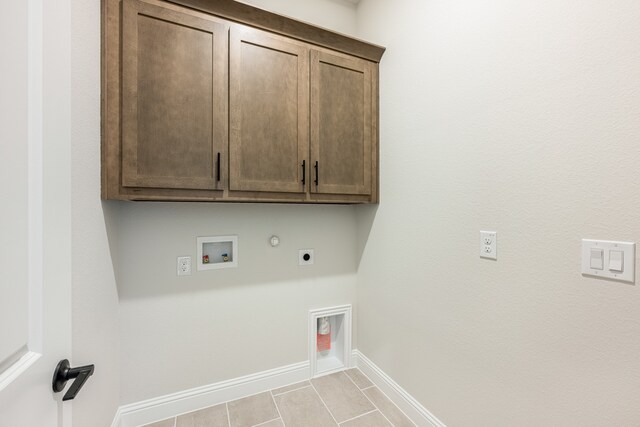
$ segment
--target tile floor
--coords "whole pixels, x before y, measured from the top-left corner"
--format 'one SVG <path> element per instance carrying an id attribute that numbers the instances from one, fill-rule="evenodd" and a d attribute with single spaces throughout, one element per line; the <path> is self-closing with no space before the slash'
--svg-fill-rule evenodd
<path id="1" fill-rule="evenodd" d="M 327 427 L 331 426 L 350 427 L 416 427 L 364 374 L 356 368 L 321 377 L 218 405 L 151 424 L 144 427 Z"/>

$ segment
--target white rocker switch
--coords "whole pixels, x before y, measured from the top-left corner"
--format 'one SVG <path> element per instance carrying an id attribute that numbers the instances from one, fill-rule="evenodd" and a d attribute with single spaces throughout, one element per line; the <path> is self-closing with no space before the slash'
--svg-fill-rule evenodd
<path id="1" fill-rule="evenodd" d="M 603 270 L 604 265 L 603 252 L 605 252 L 601 249 L 591 249 L 590 252 L 590 268 L 594 269 Z"/>
<path id="2" fill-rule="evenodd" d="M 616 250 L 609 250 L 609 270 L 616 272 L 623 272 L 623 264 L 624 256 L 622 251 Z"/>

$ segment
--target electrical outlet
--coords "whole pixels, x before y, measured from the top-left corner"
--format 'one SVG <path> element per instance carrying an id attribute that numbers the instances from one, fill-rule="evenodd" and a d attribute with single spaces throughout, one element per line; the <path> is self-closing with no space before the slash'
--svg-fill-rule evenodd
<path id="1" fill-rule="evenodd" d="M 312 249 L 300 249 L 299 252 L 299 266 L 304 266 L 313 265 L 314 263 L 314 250 Z"/>
<path id="2" fill-rule="evenodd" d="M 497 232 L 491 231 L 480 231 L 480 257 L 497 260 Z"/>
<path id="3" fill-rule="evenodd" d="M 177 257 L 177 275 L 180 276 L 191 275 L 191 257 L 187 256 L 182 256 L 184 257 Z"/>

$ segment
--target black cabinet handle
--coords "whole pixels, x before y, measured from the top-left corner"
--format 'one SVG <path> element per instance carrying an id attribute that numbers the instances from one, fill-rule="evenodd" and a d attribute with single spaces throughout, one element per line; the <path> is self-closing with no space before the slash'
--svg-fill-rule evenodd
<path id="1" fill-rule="evenodd" d="M 302 165 L 302 185 L 304 189 L 306 182 L 306 160 L 303 160 Z"/>
<path id="2" fill-rule="evenodd" d="M 314 166 L 315 170 L 315 180 L 314 182 L 316 186 L 318 186 L 319 178 L 319 168 L 318 161 L 316 161 Z"/>
<path id="3" fill-rule="evenodd" d="M 62 399 L 64 401 L 73 400 L 91 375 L 94 373 L 94 365 L 90 365 L 74 368 L 70 368 L 69 360 L 65 359 L 58 363 L 53 375 L 52 386 L 54 392 L 60 392 L 65 388 L 66 384 L 69 380 L 76 379 Z"/>
<path id="4" fill-rule="evenodd" d="M 220 152 L 217 153 L 217 156 L 216 177 L 218 183 L 220 180 L 220 156 L 221 156 Z"/>

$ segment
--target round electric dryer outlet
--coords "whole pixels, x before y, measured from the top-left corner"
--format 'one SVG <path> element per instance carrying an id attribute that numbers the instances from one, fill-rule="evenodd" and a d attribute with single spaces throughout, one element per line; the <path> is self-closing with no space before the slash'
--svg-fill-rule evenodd
<path id="1" fill-rule="evenodd" d="M 312 265 L 314 264 L 314 250 L 312 249 L 300 249 L 299 252 L 299 257 L 298 262 L 299 266 L 303 266 Z"/>

